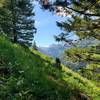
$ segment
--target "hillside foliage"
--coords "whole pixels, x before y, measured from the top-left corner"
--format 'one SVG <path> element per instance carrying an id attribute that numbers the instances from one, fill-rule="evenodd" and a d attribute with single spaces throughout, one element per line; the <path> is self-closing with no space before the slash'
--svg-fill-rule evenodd
<path id="1" fill-rule="evenodd" d="M 72 48 L 68 50 L 66 50 L 62 57 L 62 60 L 65 60 L 62 62 L 72 62 L 74 65 L 74 66 L 71 66 L 71 64 L 68 66 L 74 70 L 79 71 L 81 75 L 89 79 L 89 80 L 93 80 L 94 82 L 99 83 L 100 79 L 100 45 L 95 45 L 97 46 L 93 46 L 85 48 Z M 77 67 L 75 67 L 76 62 L 77 63 Z M 68 67 L 67 63 L 66 64 Z"/>
<path id="2" fill-rule="evenodd" d="M 0 100 L 100 100 L 100 41 L 100 4 L 100 0 L 0 0 Z M 39 49 L 37 45 L 37 40 L 34 40 L 34 36 L 36 32 L 35 23 L 35 18 L 34 20 L 35 13 L 34 8 L 34 4 L 41 4 L 37 6 L 42 8 L 41 9 L 49 10 L 58 16 L 61 16 L 67 19 L 61 22 L 56 22 L 57 26 L 61 29 L 62 33 L 57 36 L 54 36 L 56 41 L 64 43 L 64 47 L 54 45 L 48 50 L 45 48 L 48 52 L 46 53 L 49 54 L 53 51 L 54 58 L 46 55 L 38 51 Z M 61 61 L 57 57 L 57 53 L 59 55 L 63 50 L 65 50 L 61 57 Z M 69 49 L 65 51 L 67 43 Z M 46 38 L 43 33 L 43 39 Z M 84 44 L 85 40 L 89 41 Z M 41 40 L 41 36 L 37 38 Z M 43 16 L 38 17 L 41 19 Z M 34 42 L 32 46 L 33 39 Z M 43 31 L 46 28 L 44 27 Z M 43 25 L 44 23 L 42 19 Z M 73 36 L 78 36 L 76 37 Z"/>
<path id="3" fill-rule="evenodd" d="M 63 66 L 62 65 L 62 70 L 55 68 L 53 59 L 40 53 L 40 52 L 24 47 L 24 48 L 17 44 L 13 44 L 10 42 L 4 37 L 0 37 L 0 98 L 3 100 L 9 100 L 13 99 L 20 100 L 56 100 L 73 100 L 70 98 L 77 98 L 77 96 L 80 90 L 83 93 L 85 93 L 92 98 L 94 98 L 94 100 L 99 100 L 99 88 L 94 84 L 90 81 L 82 77 L 78 74 L 67 68 Z M 77 90 L 77 94 L 76 92 Z"/>

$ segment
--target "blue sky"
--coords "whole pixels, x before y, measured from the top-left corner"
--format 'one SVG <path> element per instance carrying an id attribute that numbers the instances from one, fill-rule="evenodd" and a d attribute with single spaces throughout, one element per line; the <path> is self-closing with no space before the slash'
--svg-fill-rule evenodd
<path id="1" fill-rule="evenodd" d="M 46 46 L 50 45 L 54 43 L 56 43 L 58 42 L 55 42 L 54 37 L 54 35 L 56 35 L 60 33 L 61 33 L 61 31 L 56 25 L 56 21 L 60 21 L 65 19 L 64 18 L 59 16 L 57 16 L 48 11 L 45 11 L 41 9 L 40 8 L 37 4 L 35 7 L 35 16 L 36 24 L 37 32 L 35 36 L 35 40 L 38 46 Z"/>
<path id="2" fill-rule="evenodd" d="M 64 21 L 65 19 L 65 17 L 61 17 L 53 14 L 51 12 L 40 9 L 39 5 L 37 4 L 36 3 L 35 10 L 35 16 L 36 24 L 37 32 L 35 36 L 35 40 L 37 44 L 37 46 L 48 46 L 52 44 L 57 43 L 54 39 L 54 35 L 60 34 L 61 33 L 61 29 L 60 31 L 59 27 L 56 26 L 56 21 Z"/>

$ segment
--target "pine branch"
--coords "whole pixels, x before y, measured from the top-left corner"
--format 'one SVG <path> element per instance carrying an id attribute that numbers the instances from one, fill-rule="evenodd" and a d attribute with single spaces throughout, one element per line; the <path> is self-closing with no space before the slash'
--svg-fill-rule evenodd
<path id="1" fill-rule="evenodd" d="M 89 16 L 100 17 L 100 14 L 95 14 L 87 13 L 83 11 L 78 10 L 67 6 L 66 8 L 67 8 L 75 12 L 85 15 Z"/>

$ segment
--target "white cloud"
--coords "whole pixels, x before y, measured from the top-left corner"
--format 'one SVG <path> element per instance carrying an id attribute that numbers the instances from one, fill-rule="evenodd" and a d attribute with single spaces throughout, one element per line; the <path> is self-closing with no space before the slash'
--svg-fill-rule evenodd
<path id="1" fill-rule="evenodd" d="M 34 1 L 32 1 L 34 5 L 38 5 L 38 2 L 33 0 Z"/>
<path id="2" fill-rule="evenodd" d="M 40 25 L 40 21 L 35 21 L 35 25 L 38 26 Z"/>

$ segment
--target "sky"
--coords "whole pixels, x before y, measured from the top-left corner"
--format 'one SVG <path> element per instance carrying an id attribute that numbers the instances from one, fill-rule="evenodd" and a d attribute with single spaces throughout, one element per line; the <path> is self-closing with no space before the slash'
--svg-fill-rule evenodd
<path id="1" fill-rule="evenodd" d="M 37 46 L 47 47 L 48 46 L 52 44 L 57 44 L 57 43 L 54 38 L 54 35 L 57 35 L 61 33 L 62 32 L 59 27 L 56 26 L 56 21 L 63 21 L 67 18 L 55 15 L 48 11 L 44 10 L 39 7 L 39 4 L 35 3 L 35 10 L 34 8 L 35 14 L 35 22 L 36 20 L 35 25 L 37 29 L 37 33 L 35 35 L 35 39 Z"/>

